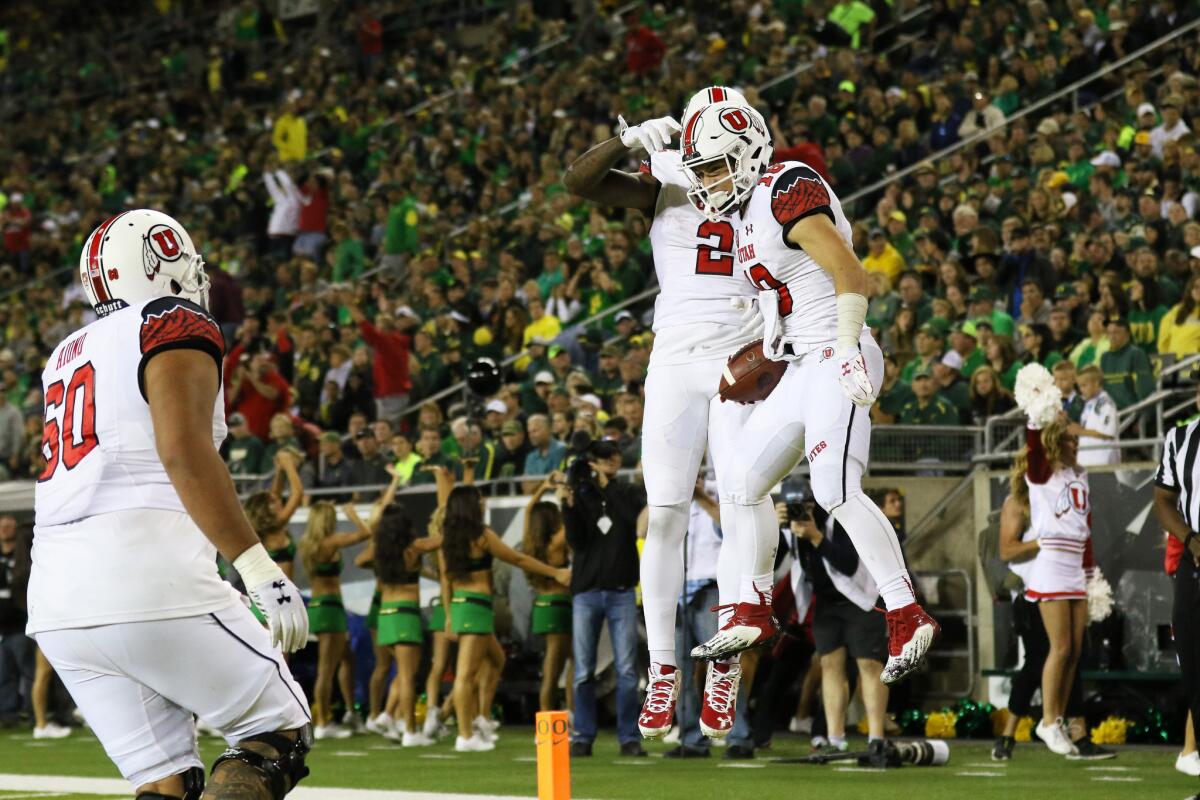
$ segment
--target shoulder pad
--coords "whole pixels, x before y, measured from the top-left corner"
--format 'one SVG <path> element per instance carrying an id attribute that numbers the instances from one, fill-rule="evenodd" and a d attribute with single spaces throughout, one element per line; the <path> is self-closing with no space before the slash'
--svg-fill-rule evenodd
<path id="1" fill-rule="evenodd" d="M 770 202 L 772 215 L 779 224 L 784 225 L 798 220 L 813 213 L 823 211 L 828 212 L 831 200 L 824 183 L 818 173 L 812 168 L 799 162 L 787 162 L 790 166 L 783 171 L 772 184 Z"/>
<path id="2" fill-rule="evenodd" d="M 169 346 L 178 346 L 186 342 L 207 349 L 215 348 L 219 355 L 223 356 L 225 349 L 223 336 L 214 317 L 200 305 L 183 298 L 169 296 L 154 299 L 144 305 L 141 311 L 142 319 L 139 335 L 140 350 L 144 354 Z"/>

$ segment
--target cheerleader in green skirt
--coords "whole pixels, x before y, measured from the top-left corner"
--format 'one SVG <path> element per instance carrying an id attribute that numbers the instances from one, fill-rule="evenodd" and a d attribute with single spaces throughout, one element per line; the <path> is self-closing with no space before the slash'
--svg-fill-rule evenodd
<path id="1" fill-rule="evenodd" d="M 436 551 L 441 545 L 440 537 L 415 538 L 414 525 L 406 510 L 396 503 L 385 508 L 374 530 L 374 562 L 382 600 L 379 616 L 377 639 L 379 646 L 392 648 L 396 664 L 396 673 L 388 694 L 386 713 L 393 721 L 394 738 L 399 737 L 404 747 L 433 745 L 434 740 L 417 729 L 415 719 L 415 687 L 422 654 L 424 635 L 419 600 L 420 561 L 424 553 Z"/>
<path id="2" fill-rule="evenodd" d="M 545 651 L 540 692 L 540 710 L 547 711 L 561 708 L 557 701 L 557 683 L 565 668 L 570 672 L 572 640 L 572 596 L 553 580 L 530 575 L 529 582 L 536 593 L 532 611 L 531 632 L 545 637 Z M 556 483 L 565 480 L 561 473 L 553 473 L 534 493 L 526 509 L 523 546 L 524 552 L 554 567 L 566 567 L 569 563 L 569 553 L 562 516 L 558 505 L 540 499 L 548 491 L 553 491 Z M 566 708 L 572 705 L 572 680 L 566 680 Z"/>
<path id="3" fill-rule="evenodd" d="M 379 645 L 377 632 L 379 609 L 382 601 L 377 579 L 377 584 L 365 622 L 372 639 L 374 664 L 368 685 L 368 717 L 365 727 L 370 732 L 390 737 L 393 733 L 392 719 L 385 711 L 385 705 L 389 674 L 393 663 L 392 647 Z M 402 482 L 401 476 L 388 466 L 393 481 L 376 503 L 367 524 L 371 531 L 375 530 L 383 510 L 393 502 L 396 493 Z M 366 570 L 374 570 L 374 538 L 355 558 L 355 565 Z"/>
<path id="4" fill-rule="evenodd" d="M 492 603 L 492 562 L 497 558 L 517 568 L 553 580 L 566 587 L 570 580 L 570 569 L 554 567 L 505 545 L 497 534 L 484 524 L 484 500 L 476 486 L 456 486 L 449 495 L 444 511 L 442 546 L 439 552 L 443 604 L 447 611 L 446 636 L 458 639 L 458 652 L 453 693 L 459 732 L 455 748 L 459 752 L 494 750 L 495 724 L 484 715 L 491 706 L 504 664 L 504 653 L 494 633 Z M 486 677 L 483 689 L 477 688 L 476 682 L 482 672 Z"/>
<path id="5" fill-rule="evenodd" d="M 336 676 L 347 708 L 353 708 L 353 661 L 347 645 L 348 624 L 341 596 L 340 576 L 343 566 L 340 550 L 371 538 L 370 530 L 357 515 L 351 503 L 341 507 L 347 517 L 355 526 L 355 532 L 337 533 L 337 511 L 332 503 L 321 501 L 310 506 L 308 524 L 297 548 L 309 577 L 312 595 L 308 607 L 310 630 L 318 638 L 318 663 L 312 708 L 315 737 L 320 738 L 345 738 L 353 734 L 350 729 L 334 724 L 331 707 L 334 680 Z"/>

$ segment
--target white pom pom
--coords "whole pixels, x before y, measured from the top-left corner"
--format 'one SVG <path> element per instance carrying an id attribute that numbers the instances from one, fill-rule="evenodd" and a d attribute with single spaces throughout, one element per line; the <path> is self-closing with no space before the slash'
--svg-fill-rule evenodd
<path id="1" fill-rule="evenodd" d="M 1021 368 L 1017 375 L 1014 394 L 1018 406 L 1026 415 L 1033 426 L 1040 428 L 1052 422 L 1060 414 L 1062 399 L 1061 392 L 1055 383 L 1052 375 L 1043 365 L 1032 363 Z"/>
<path id="2" fill-rule="evenodd" d="M 1108 618 L 1112 613 L 1114 606 L 1112 587 L 1100 571 L 1096 569 L 1093 574 L 1086 582 L 1089 622 L 1099 622 Z"/>

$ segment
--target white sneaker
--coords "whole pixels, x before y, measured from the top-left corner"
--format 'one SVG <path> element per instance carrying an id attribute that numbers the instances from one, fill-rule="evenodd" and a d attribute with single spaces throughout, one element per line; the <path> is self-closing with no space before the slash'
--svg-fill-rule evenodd
<path id="1" fill-rule="evenodd" d="M 498 736 L 495 732 L 490 722 L 481 716 L 477 716 L 472 723 L 473 734 L 479 738 L 492 743 L 498 740 Z"/>
<path id="2" fill-rule="evenodd" d="M 426 736 L 420 732 L 406 732 L 402 734 L 401 742 L 403 747 L 422 747 L 434 745 L 434 740 Z"/>
<path id="3" fill-rule="evenodd" d="M 461 736 L 456 737 L 455 752 L 483 752 L 495 750 L 495 743 L 482 739 L 477 733 L 469 738 L 465 738 Z"/>
<path id="4" fill-rule="evenodd" d="M 789 732 L 801 734 L 811 734 L 813 721 L 812 717 L 808 717 L 800 718 L 794 717 L 789 721 L 788 728 Z"/>
<path id="5" fill-rule="evenodd" d="M 672 727 L 668 733 L 662 738 L 663 743 L 673 745 L 681 744 L 681 737 L 680 726 L 677 725 Z"/>
<path id="6" fill-rule="evenodd" d="M 1070 741 L 1063 727 L 1061 719 L 1049 725 L 1039 722 L 1035 730 L 1036 734 L 1053 753 L 1064 756 L 1076 751 L 1073 745 Z"/>
<path id="7" fill-rule="evenodd" d="M 316 726 L 314 730 L 314 738 L 319 739 L 342 739 L 349 738 L 353 735 L 351 731 L 335 723 L 321 726 Z"/>
<path id="8" fill-rule="evenodd" d="M 1195 777 L 1200 777 L 1200 752 L 1194 751 L 1187 754 L 1180 753 L 1175 763 L 1175 769 L 1183 774 Z"/>
<path id="9" fill-rule="evenodd" d="M 382 712 L 377 716 L 367 720 L 365 727 L 368 732 L 378 735 L 385 735 L 391 728 L 394 722 L 390 715 L 386 712 Z"/>
<path id="10" fill-rule="evenodd" d="M 65 738 L 71 735 L 71 728 L 61 726 L 53 722 L 48 722 L 46 726 L 42 727 L 35 727 L 33 731 L 33 739 L 60 739 Z"/>
<path id="11" fill-rule="evenodd" d="M 436 707 L 428 708 L 422 731 L 425 736 L 434 739 L 440 737 L 441 717 L 440 708 Z"/>
<path id="12" fill-rule="evenodd" d="M 359 716 L 353 710 L 349 710 L 344 713 L 340 724 L 354 735 L 363 735 L 367 730 Z"/>

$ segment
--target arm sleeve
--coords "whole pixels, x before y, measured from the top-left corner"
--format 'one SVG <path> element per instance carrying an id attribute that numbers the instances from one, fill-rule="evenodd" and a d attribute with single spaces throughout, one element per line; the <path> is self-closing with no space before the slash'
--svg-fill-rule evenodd
<path id="1" fill-rule="evenodd" d="M 798 164 L 780 173 L 772 185 L 770 205 L 773 217 L 782 227 L 783 241 L 792 249 L 798 249 L 786 239 L 792 227 L 801 220 L 814 214 L 823 213 L 836 223 L 832 209 L 830 193 L 822 179 L 816 171 L 804 164 Z"/>
<path id="2" fill-rule="evenodd" d="M 1028 457 L 1027 477 L 1032 483 L 1042 484 L 1049 480 L 1053 473 L 1051 466 L 1047 458 L 1041 439 L 1041 433 L 1040 429 L 1026 428 L 1026 434 Z"/>
<path id="3" fill-rule="evenodd" d="M 1179 306 L 1175 306 L 1161 319 L 1157 343 L 1157 349 L 1159 353 L 1166 353 L 1170 352 L 1171 342 L 1171 336 L 1177 317 Z"/>
<path id="4" fill-rule="evenodd" d="M 1153 371 L 1148 358 L 1143 350 L 1137 349 L 1134 355 L 1134 376 L 1138 399 L 1142 400 L 1150 396 L 1154 390 L 1154 380 Z"/>
<path id="5" fill-rule="evenodd" d="M 379 339 L 379 333 L 373 324 L 364 319 L 359 325 L 360 331 L 365 342 L 373 347 L 377 347 Z"/>
<path id="6" fill-rule="evenodd" d="M 140 392 L 145 400 L 144 369 L 151 359 L 158 354 L 173 349 L 196 349 L 212 355 L 220 383 L 222 372 L 222 361 L 224 354 L 224 341 L 218 325 L 209 312 L 197 304 L 175 296 L 168 296 L 148 302 L 142 309 L 142 321 L 139 331 L 139 343 L 141 358 L 138 369 L 138 384 Z"/>
<path id="7" fill-rule="evenodd" d="M 857 570 L 859 562 L 859 557 L 848 535 L 840 524 L 834 524 L 831 535 L 825 536 L 816 551 L 832 568 L 845 575 L 852 576 Z"/>
<path id="8" fill-rule="evenodd" d="M 1115 439 L 1119 438 L 1119 423 L 1116 405 L 1110 402 L 1105 402 L 1098 411 L 1097 421 L 1098 427 L 1094 429 Z"/>
<path id="9" fill-rule="evenodd" d="M 264 179 L 269 195 L 275 203 L 281 202 L 284 198 L 283 193 L 279 186 L 278 181 L 274 173 L 269 171 L 264 174 Z"/>

